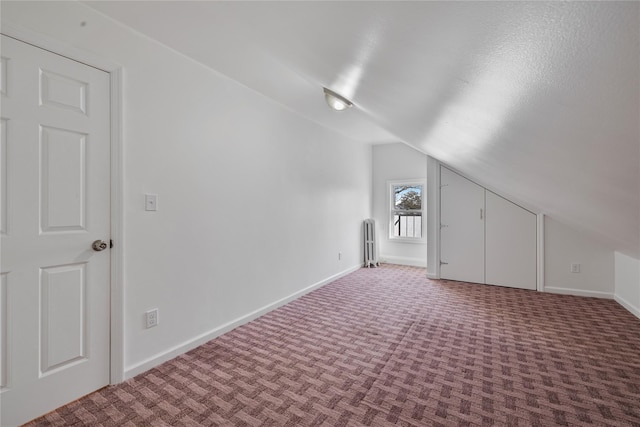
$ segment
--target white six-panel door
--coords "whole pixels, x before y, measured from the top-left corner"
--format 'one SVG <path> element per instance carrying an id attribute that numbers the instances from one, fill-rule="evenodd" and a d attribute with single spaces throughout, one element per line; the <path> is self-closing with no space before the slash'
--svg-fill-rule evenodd
<path id="1" fill-rule="evenodd" d="M 2 36 L 0 81 L 2 96 L 1 122 L 2 156 L 0 163 L 2 236 L 0 306 L 0 425 L 11 426 L 25 422 L 106 385 L 109 380 L 109 310 L 110 258 L 109 249 L 98 252 L 91 248 L 95 240 L 110 241 L 110 174 L 109 75 L 104 72 L 7 37 Z"/>

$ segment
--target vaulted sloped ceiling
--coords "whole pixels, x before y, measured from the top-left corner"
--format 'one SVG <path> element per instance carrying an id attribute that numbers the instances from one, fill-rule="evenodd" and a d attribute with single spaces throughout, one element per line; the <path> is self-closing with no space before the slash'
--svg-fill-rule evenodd
<path id="1" fill-rule="evenodd" d="M 191 2 L 181 1 L 141 2 L 91 1 L 86 4 L 257 91 L 305 117 L 358 140 L 373 143 L 402 141 L 468 174 L 489 187 L 546 214 L 595 236 L 613 249 L 640 258 L 640 2 Z M 340 113 L 328 110 L 321 95 L 324 85 L 351 99 L 356 107 Z"/>

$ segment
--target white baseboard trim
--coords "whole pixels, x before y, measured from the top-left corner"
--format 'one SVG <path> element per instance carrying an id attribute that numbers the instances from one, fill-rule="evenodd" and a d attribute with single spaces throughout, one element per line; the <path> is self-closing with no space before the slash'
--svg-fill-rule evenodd
<path id="1" fill-rule="evenodd" d="M 608 299 L 613 299 L 614 297 L 613 293 L 602 292 L 598 291 L 580 290 L 569 288 L 555 287 L 551 287 L 545 286 L 543 292 L 553 293 L 567 295 L 581 296 L 586 297 L 592 297 Z"/>
<path id="2" fill-rule="evenodd" d="M 427 268 L 427 260 L 425 259 L 404 257 L 381 255 L 380 258 L 383 263 L 402 265 L 420 267 Z"/>
<path id="3" fill-rule="evenodd" d="M 628 301 L 621 297 L 617 295 L 614 295 L 614 297 L 615 301 L 635 316 L 640 319 L 640 308 L 636 307 Z"/>
<path id="4" fill-rule="evenodd" d="M 132 366 L 125 368 L 124 377 L 125 380 L 132 378 L 137 375 L 189 351 L 240 326 L 249 322 L 298 298 L 325 285 L 351 273 L 363 267 L 358 264 L 305 288 L 236 319 L 195 337 Z"/>

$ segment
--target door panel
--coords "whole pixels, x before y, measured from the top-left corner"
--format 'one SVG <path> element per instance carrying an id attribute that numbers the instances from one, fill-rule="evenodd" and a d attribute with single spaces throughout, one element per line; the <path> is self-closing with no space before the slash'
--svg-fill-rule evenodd
<path id="1" fill-rule="evenodd" d="M 94 240 L 110 240 L 110 172 L 109 75 L 104 72 L 7 37 L 2 36 L 2 130 L 2 155 L 0 177 L 2 181 L 2 243 L 0 305 L 0 386 L 0 425 L 7 426 L 21 424 L 108 384 L 109 376 L 109 345 L 110 251 L 96 252 L 90 248 Z"/>
<path id="2" fill-rule="evenodd" d="M 536 232 L 537 226 L 536 215 L 487 190 L 486 195 L 486 271 L 486 283 L 490 284 L 534 290 L 536 289 L 537 263 L 537 239 Z"/>
<path id="3" fill-rule="evenodd" d="M 79 360 L 85 359 L 87 355 L 85 334 L 87 325 L 83 314 L 86 309 L 84 298 L 86 291 L 86 263 L 56 267 L 43 268 L 40 275 L 41 315 L 41 372 L 45 374 Z"/>
<path id="4" fill-rule="evenodd" d="M 440 232 L 441 252 L 441 278 L 446 279 L 480 283 L 484 283 L 484 222 L 480 212 L 484 210 L 484 188 L 442 166 L 441 171 L 441 228 Z"/>
<path id="5" fill-rule="evenodd" d="M 7 120 L 3 118 L 0 118 L 0 235 L 5 235 L 7 232 L 7 225 L 8 221 L 7 216 L 8 211 L 7 206 L 7 169 L 7 152 L 6 148 L 7 130 Z"/>
<path id="6" fill-rule="evenodd" d="M 73 230 L 85 230 L 86 204 L 85 192 L 86 184 L 86 135 L 72 131 L 40 126 L 40 147 L 41 159 L 40 163 L 41 191 L 40 197 L 41 215 L 41 229 L 43 233 Z"/>
<path id="7" fill-rule="evenodd" d="M 8 313 L 7 294 L 7 274 L 3 272 L 0 276 L 0 392 L 6 388 L 7 382 L 8 364 L 9 364 L 7 348 L 7 317 Z M 0 393 L 0 400 L 2 397 Z"/>

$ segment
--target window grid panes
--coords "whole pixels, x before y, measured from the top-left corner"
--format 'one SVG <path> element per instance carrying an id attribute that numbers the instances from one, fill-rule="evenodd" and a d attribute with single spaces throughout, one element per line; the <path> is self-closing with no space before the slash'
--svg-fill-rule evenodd
<path id="1" fill-rule="evenodd" d="M 423 196 L 423 185 L 415 183 L 403 184 L 399 184 L 393 183 L 391 186 L 392 205 L 390 238 L 422 239 Z"/>

